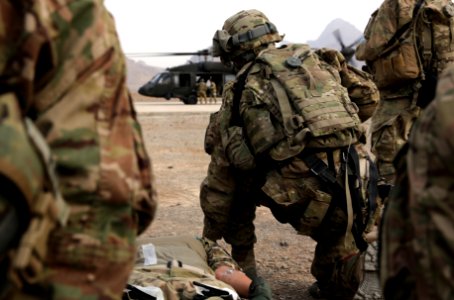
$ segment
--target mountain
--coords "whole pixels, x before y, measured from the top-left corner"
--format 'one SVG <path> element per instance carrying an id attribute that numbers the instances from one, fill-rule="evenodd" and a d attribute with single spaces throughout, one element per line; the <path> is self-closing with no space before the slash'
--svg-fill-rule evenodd
<path id="1" fill-rule="evenodd" d="M 339 50 L 342 49 L 338 41 L 335 36 L 334 32 L 339 29 L 341 37 L 345 45 L 348 45 L 354 42 L 362 36 L 362 32 L 353 25 L 348 22 L 341 19 L 335 19 L 328 24 L 317 40 L 310 40 L 306 42 L 315 48 L 319 48 L 323 47 L 332 48 Z"/>
<path id="2" fill-rule="evenodd" d="M 341 45 L 339 41 L 338 41 L 334 32 L 337 30 L 339 30 L 340 37 L 345 46 L 349 46 L 360 38 L 362 37 L 362 32 L 353 25 L 346 21 L 341 19 L 335 19 L 330 22 L 321 34 L 317 40 L 310 40 L 306 42 L 314 48 L 321 48 L 323 47 L 336 49 L 341 51 Z M 357 67 L 364 63 L 358 61 L 353 57 L 353 64 Z"/>
<path id="3" fill-rule="evenodd" d="M 126 60 L 127 70 L 127 84 L 129 89 L 133 92 L 137 92 L 140 87 L 147 82 L 156 74 L 163 71 L 164 69 L 147 65 L 145 62 L 139 61 L 135 61 L 131 59 L 127 58 Z"/>

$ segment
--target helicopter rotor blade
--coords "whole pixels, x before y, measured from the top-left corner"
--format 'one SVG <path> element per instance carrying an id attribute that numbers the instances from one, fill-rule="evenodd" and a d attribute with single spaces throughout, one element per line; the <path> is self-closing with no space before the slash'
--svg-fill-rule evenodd
<path id="1" fill-rule="evenodd" d="M 333 33 L 336 39 L 339 43 L 340 44 L 342 49 L 346 48 L 345 47 L 345 43 L 344 45 L 340 32 L 340 30 L 339 29 L 336 29 Z"/>
<path id="2" fill-rule="evenodd" d="M 352 48 L 356 46 L 357 44 L 361 43 L 364 39 L 364 38 L 361 34 L 361 36 L 348 46 L 346 47 L 348 48 Z"/>
<path id="3" fill-rule="evenodd" d="M 211 55 L 211 51 L 208 49 L 198 51 L 194 52 L 154 52 L 134 53 L 127 53 L 125 54 L 129 57 L 149 57 L 170 56 L 206 56 Z"/>

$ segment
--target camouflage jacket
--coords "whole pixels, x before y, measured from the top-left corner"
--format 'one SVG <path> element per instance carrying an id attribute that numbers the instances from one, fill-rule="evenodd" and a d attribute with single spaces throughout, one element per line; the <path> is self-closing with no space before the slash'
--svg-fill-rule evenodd
<path id="1" fill-rule="evenodd" d="M 7 134 L 11 128 L 21 128 L 25 118 L 32 121 L 45 139 L 55 160 L 60 192 L 71 208 L 68 226 L 55 232 L 52 241 L 52 260 L 68 265 L 77 266 L 88 252 L 85 242 L 98 249 L 93 251 L 88 265 L 95 265 L 96 258 L 107 258 L 106 251 L 111 251 L 110 260 L 130 261 L 133 254 L 128 254 L 136 235 L 146 229 L 154 217 L 156 206 L 156 197 L 152 182 L 151 162 L 146 151 L 142 134 L 125 81 L 125 59 L 116 34 L 114 21 L 101 0 L 59 1 L 7 0 L 0 3 L 0 95 L 3 119 L 9 122 L 0 122 L 0 130 Z M 22 148 L 16 146 L 26 144 L 26 135 L 2 134 L 0 160 L 0 169 L 3 176 L 14 183 L 26 194 L 27 200 L 34 201 L 44 184 L 38 155 L 33 156 L 34 147 Z M 15 110 L 14 118 L 8 118 Z"/>
<path id="2" fill-rule="evenodd" d="M 453 277 L 454 221 L 454 198 L 453 189 L 454 167 L 453 153 L 454 145 L 454 67 L 450 66 L 442 75 L 438 85 L 436 98 L 424 111 L 414 126 L 408 144 L 408 153 L 395 162 L 398 175 L 395 190 L 388 201 L 383 215 L 381 235 L 380 276 L 385 297 L 391 294 L 393 299 L 452 299 L 454 295 Z"/>

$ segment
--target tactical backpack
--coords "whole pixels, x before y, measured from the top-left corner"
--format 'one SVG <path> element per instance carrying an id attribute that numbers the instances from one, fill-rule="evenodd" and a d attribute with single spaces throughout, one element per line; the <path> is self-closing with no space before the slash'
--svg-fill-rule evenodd
<path id="1" fill-rule="evenodd" d="M 365 60 L 379 88 L 385 88 L 416 80 L 421 82 L 422 87 L 419 92 L 424 102 L 420 106 L 425 107 L 429 101 L 433 98 L 438 75 L 448 63 L 454 60 L 454 4 L 449 0 L 425 0 L 409 1 L 397 0 L 395 1 L 385 1 L 380 8 L 373 13 L 364 32 L 365 42 L 359 45 L 356 51 L 356 55 L 359 60 Z"/>
<path id="2" fill-rule="evenodd" d="M 320 59 L 318 55 L 306 44 L 293 44 L 277 49 L 269 49 L 265 51 L 256 59 L 256 63 L 264 64 L 266 72 L 272 74 L 269 78 L 278 100 L 280 115 L 276 118 L 282 118 L 283 131 L 286 137 L 271 149 L 270 155 L 274 160 L 281 161 L 297 155 L 306 147 L 324 149 L 345 147 L 355 143 L 361 135 L 360 120 L 358 116 L 358 107 L 349 98 L 347 89 L 343 86 L 337 70 L 332 66 Z"/>

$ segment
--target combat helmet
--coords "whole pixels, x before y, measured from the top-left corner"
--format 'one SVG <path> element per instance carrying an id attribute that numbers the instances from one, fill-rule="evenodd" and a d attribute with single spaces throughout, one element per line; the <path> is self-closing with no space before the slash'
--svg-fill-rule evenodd
<path id="1" fill-rule="evenodd" d="M 277 30 L 276 26 L 268 20 L 268 18 L 260 11 L 253 9 L 251 10 L 243 10 L 228 18 L 224 23 L 222 30 L 217 30 L 213 38 L 213 56 L 220 56 L 223 62 L 229 61 L 233 58 L 237 57 L 246 53 L 250 53 L 264 45 L 281 41 L 282 37 Z"/>

